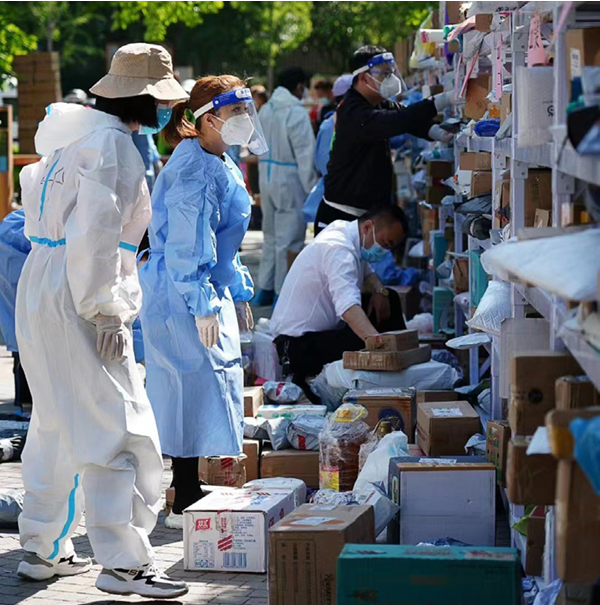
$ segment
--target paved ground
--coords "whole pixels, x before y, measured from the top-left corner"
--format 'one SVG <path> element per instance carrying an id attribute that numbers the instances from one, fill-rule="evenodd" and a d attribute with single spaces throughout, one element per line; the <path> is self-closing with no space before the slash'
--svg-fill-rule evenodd
<path id="1" fill-rule="evenodd" d="M 267 605 L 266 575 L 199 572 L 184 572 L 183 567 L 183 543 L 181 530 L 170 530 L 165 528 L 163 522 L 164 516 L 161 512 L 157 526 L 150 539 L 156 549 L 158 562 L 171 576 L 184 579 L 190 585 L 190 593 L 183 598 L 175 601 L 149 601 L 153 603 L 180 603 L 222 605 Z M 14 605 L 24 603 L 30 605 L 56 605 L 92 603 L 96 605 L 106 605 L 119 602 L 150 602 L 137 597 L 114 597 L 98 591 L 93 585 L 101 568 L 96 564 L 92 571 L 84 575 L 39 583 L 29 583 L 18 578 L 15 572 L 22 555 L 17 531 L 0 530 L 0 605 Z M 3 347 L 0 351 L 0 415 L 16 411 L 12 405 L 13 393 L 12 359 Z M 2 463 L 0 467 L 0 491 L 22 487 L 20 463 Z M 241 256 L 254 274 L 258 263 L 262 234 L 250 231 Z M 79 554 L 93 556 L 83 522 L 76 533 L 75 544 Z M 171 482 L 171 470 L 166 468 L 163 479 L 163 489 Z M 259 309 L 256 315 L 260 317 L 268 317 L 271 309 Z"/>

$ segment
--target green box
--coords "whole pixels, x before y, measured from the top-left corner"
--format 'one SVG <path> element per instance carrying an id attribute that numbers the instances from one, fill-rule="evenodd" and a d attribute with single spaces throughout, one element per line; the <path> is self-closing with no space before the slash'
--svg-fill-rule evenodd
<path id="1" fill-rule="evenodd" d="M 481 251 L 477 250 L 478 251 L 470 250 L 469 255 L 470 287 L 471 306 L 475 307 L 478 306 L 487 288 L 489 280 L 489 277 L 483 268 L 481 262 Z"/>
<path id="2" fill-rule="evenodd" d="M 435 287 L 433 293 L 433 333 L 439 333 L 441 329 L 448 328 L 449 319 L 453 301 L 455 295 L 453 291 L 443 287 Z"/>
<path id="3" fill-rule="evenodd" d="M 438 547 L 395 545 L 346 545 L 338 560 L 337 577 L 337 605 L 446 605 L 518 605 L 521 601 L 520 578 L 520 563 L 518 551 L 512 548 L 476 547 Z"/>

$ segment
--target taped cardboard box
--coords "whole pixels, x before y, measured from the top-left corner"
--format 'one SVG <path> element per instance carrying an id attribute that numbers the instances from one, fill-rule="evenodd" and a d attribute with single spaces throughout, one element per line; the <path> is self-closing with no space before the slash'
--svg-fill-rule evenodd
<path id="1" fill-rule="evenodd" d="M 510 366 L 511 377 L 509 407 L 509 421 L 511 429 L 513 435 L 533 435 L 539 426 L 544 426 L 545 416 L 548 412 L 556 407 L 556 381 L 559 377 L 569 374 L 581 374 L 581 368 L 575 359 L 567 353 L 544 351 L 542 352 L 519 352 L 513 356 Z"/>
<path id="2" fill-rule="evenodd" d="M 588 376 L 563 376 L 558 378 L 555 385 L 556 391 L 556 408 L 560 410 L 565 410 L 576 409 L 600 405 L 600 394 L 596 389 L 593 383 Z"/>
<path id="3" fill-rule="evenodd" d="M 463 114 L 468 118 L 475 120 L 480 120 L 486 112 L 488 107 L 488 103 L 487 96 L 491 89 L 491 75 L 482 75 L 468 80 L 466 92 L 466 100 Z"/>
<path id="4" fill-rule="evenodd" d="M 543 575 L 543 559 L 545 543 L 546 510 L 544 506 L 537 506 L 531 513 L 527 521 L 526 552 L 522 554 L 522 561 L 524 561 L 524 568 L 526 575 L 540 577 Z"/>
<path id="5" fill-rule="evenodd" d="M 547 169 L 533 169 L 528 171 L 528 175 L 525 181 L 525 192 L 524 196 L 525 206 L 525 227 L 533 227 L 535 223 L 535 219 L 536 209 L 552 211 L 552 171 Z"/>
<path id="6" fill-rule="evenodd" d="M 454 166 L 453 162 L 440 160 L 429 160 L 426 165 L 426 176 L 435 179 L 442 179 L 444 180 L 454 175 Z"/>
<path id="7" fill-rule="evenodd" d="M 256 417 L 258 410 L 264 403 L 264 390 L 262 386 L 252 386 L 248 387 L 244 387 L 244 417 Z"/>
<path id="8" fill-rule="evenodd" d="M 191 570 L 265 573 L 268 567 L 268 529 L 295 509 L 293 491 L 236 489 L 232 490 L 227 489 L 211 493 L 189 507 L 184 512 L 184 569 Z"/>
<path id="9" fill-rule="evenodd" d="M 590 420 L 600 415 L 600 406 L 587 407 L 569 410 L 554 410 L 548 413 L 545 420 L 545 423 L 552 454 L 556 458 L 572 458 L 575 445 L 574 437 L 570 429 L 570 425 L 573 420 L 577 418 L 585 420 Z"/>
<path id="10" fill-rule="evenodd" d="M 363 390 L 349 390 L 344 397 L 344 402 L 359 404 L 365 407 L 368 415 L 363 419 L 371 428 L 375 428 L 379 421 L 388 418 L 400 423 L 397 427 L 407 435 L 409 442 L 413 443 L 416 423 L 416 408 L 413 390 L 400 388 L 375 388 Z"/>
<path id="11" fill-rule="evenodd" d="M 259 441 L 252 439 L 244 439 L 243 444 L 243 452 L 246 456 L 245 464 L 246 476 L 247 482 L 252 481 L 259 478 L 259 465 L 260 445 Z"/>
<path id="12" fill-rule="evenodd" d="M 466 604 L 505 605 L 519 603 L 522 595 L 520 562 L 516 549 L 488 547 L 433 547 L 393 545 L 377 545 L 368 549 L 360 545 L 346 545 L 338 561 L 338 603 L 345 605 L 363 605 L 368 602 L 374 605 L 451 605 Z"/>
<path id="13" fill-rule="evenodd" d="M 469 273 L 468 258 L 455 258 L 453 268 L 454 290 L 456 294 L 468 292 L 469 288 Z"/>
<path id="14" fill-rule="evenodd" d="M 508 498 L 513 504 L 532 505 L 553 505 L 555 500 L 557 463 L 556 459 L 551 454 L 539 454 L 527 455 L 527 449 L 531 441 L 531 437 L 514 437 L 509 441 L 507 467 L 507 492 Z"/>
<path id="15" fill-rule="evenodd" d="M 493 421 L 489 420 L 487 424 L 486 449 L 486 459 L 495 466 L 497 471 L 497 484 L 501 486 L 506 486 L 506 470 L 508 449 L 511 433 L 508 422 L 503 420 Z"/>
<path id="16" fill-rule="evenodd" d="M 460 152 L 460 170 L 477 171 L 492 171 L 491 160 L 491 153 L 485 152 Z"/>
<path id="17" fill-rule="evenodd" d="M 492 171 L 482 171 L 478 170 L 476 171 L 472 171 L 471 178 L 470 197 L 476 197 L 482 195 L 490 194 L 492 191 Z"/>
<path id="18" fill-rule="evenodd" d="M 427 402 L 437 402 L 458 401 L 458 395 L 455 391 L 447 390 L 421 390 L 416 393 L 416 400 L 417 404 Z"/>
<path id="19" fill-rule="evenodd" d="M 454 193 L 452 189 L 446 186 L 437 184 L 433 184 L 426 187 L 425 196 L 426 203 L 432 206 L 437 206 L 441 205 L 443 198 Z"/>
<path id="20" fill-rule="evenodd" d="M 375 543 L 373 506 L 341 506 L 304 504 L 274 526 L 269 532 L 270 563 L 269 568 L 269 605 L 336 605 L 336 590 L 337 560 L 345 544 L 371 544 Z"/>
<path id="21" fill-rule="evenodd" d="M 481 458 L 464 456 L 436 458 L 393 458 L 390 462 L 388 477 L 389 492 L 393 501 L 400 506 L 399 529 L 396 542 L 403 544 L 416 544 L 433 540 L 441 536 L 449 536 L 469 544 L 495 545 L 495 502 L 496 488 L 495 467 Z"/>
<path id="22" fill-rule="evenodd" d="M 587 478 L 577 463 L 571 460 L 559 460 L 558 465 L 558 472 L 556 502 L 556 553 L 558 576 L 567 583 L 594 584 L 600 575 L 600 497 L 596 494 Z"/>
<path id="23" fill-rule="evenodd" d="M 387 332 L 372 336 L 368 336 L 365 341 L 367 350 L 372 351 L 406 351 L 419 348 L 419 335 L 418 330 L 403 330 L 399 331 Z"/>
<path id="24" fill-rule="evenodd" d="M 199 457 L 199 479 L 210 485 L 232 487 L 242 487 L 246 482 L 246 454 L 234 457 L 228 456 Z"/>
<path id="25" fill-rule="evenodd" d="M 569 87 L 569 97 L 570 99 L 571 83 L 574 77 L 582 77 L 582 70 L 584 66 L 600 66 L 600 28 L 586 28 L 584 29 L 567 29 L 565 33 L 565 46 L 567 69 L 567 79 Z"/>
<path id="26" fill-rule="evenodd" d="M 479 416 L 468 402 L 464 401 L 454 402 L 430 402 L 418 404 L 417 417 L 417 442 L 427 456 L 441 456 L 464 455 L 465 451 L 464 447 L 469 438 L 475 434 L 481 432 L 481 424 Z"/>
<path id="27" fill-rule="evenodd" d="M 431 347 L 428 345 L 420 345 L 419 348 L 406 351 L 348 351 L 344 353 L 343 360 L 343 365 L 344 369 L 356 370 L 379 371 L 399 371 L 413 365 L 429 362 L 431 358 Z"/>
<path id="28" fill-rule="evenodd" d="M 309 487 L 313 489 L 319 489 L 319 451 L 281 450 L 277 451 L 271 450 L 266 450 L 262 452 L 260 462 L 260 478 L 284 477 L 288 477 L 300 479 Z"/>

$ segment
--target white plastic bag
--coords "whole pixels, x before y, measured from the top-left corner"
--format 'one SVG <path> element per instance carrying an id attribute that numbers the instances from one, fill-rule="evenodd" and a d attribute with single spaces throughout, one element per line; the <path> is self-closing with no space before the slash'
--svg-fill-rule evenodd
<path id="1" fill-rule="evenodd" d="M 519 129 L 517 135 L 517 142 L 520 147 L 535 146 L 550 142 L 552 137 L 550 128 L 553 124 L 553 82 L 554 76 L 553 67 L 533 67 L 529 68 L 521 66 L 516 68 L 516 87 L 519 91 L 517 98 L 517 107 L 519 118 Z"/>
<path id="2" fill-rule="evenodd" d="M 319 451 L 319 435 L 324 426 L 326 419 L 321 416 L 302 414 L 291 421 L 287 427 L 287 439 L 289 443 L 296 450 Z"/>
<path id="3" fill-rule="evenodd" d="M 263 386 L 265 396 L 270 402 L 280 404 L 288 404 L 297 402 L 303 396 L 303 392 L 301 388 L 295 384 L 290 382 L 282 382 L 268 381 Z"/>
<path id="4" fill-rule="evenodd" d="M 373 506 L 374 510 L 375 524 L 375 536 L 378 536 L 385 530 L 392 519 L 401 508 L 389 498 L 382 489 L 375 485 L 369 485 L 358 491 L 356 489 L 353 493 L 355 501 L 359 504 Z"/>
<path id="5" fill-rule="evenodd" d="M 390 458 L 408 455 L 408 437 L 401 431 L 395 431 L 384 436 L 373 451 L 369 455 L 354 485 L 354 492 L 359 492 L 367 488 L 370 484 L 387 483 Z"/>
<path id="6" fill-rule="evenodd" d="M 494 335 L 500 336 L 501 322 L 510 317 L 512 312 L 510 294 L 510 285 L 506 282 L 494 280 L 490 282 L 479 304 L 473 317 L 466 322 L 470 328 Z"/>

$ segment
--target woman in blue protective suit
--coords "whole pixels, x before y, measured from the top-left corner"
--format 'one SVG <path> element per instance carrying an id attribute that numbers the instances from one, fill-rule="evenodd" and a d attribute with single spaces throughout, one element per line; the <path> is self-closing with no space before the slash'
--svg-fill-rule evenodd
<path id="1" fill-rule="evenodd" d="M 253 284 L 248 271 L 240 262 L 238 251 L 250 221 L 251 203 L 240 171 L 225 152 L 230 145 L 245 145 L 257 155 L 267 150 L 249 89 L 235 76 L 204 76 L 195 84 L 188 101 L 175 106 L 171 120 L 165 129 L 165 138 L 177 148 L 157 179 L 152 197 L 153 216 L 149 232 L 151 249 L 150 258 L 139 274 L 145 300 L 141 314 L 147 370 L 147 391 L 156 416 L 162 450 L 172 457 L 175 494 L 173 513 L 167 517 L 167 527 L 181 527 L 183 509 L 203 496 L 198 480 L 198 458 L 211 455 L 237 455 L 241 453 L 243 440 L 243 371 L 241 363 L 240 331 L 251 330 L 253 321 L 248 302 L 253 297 Z"/>

